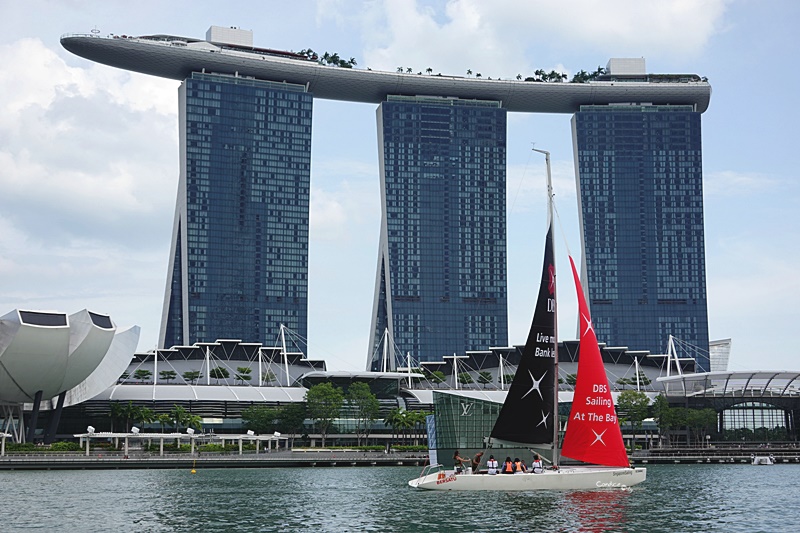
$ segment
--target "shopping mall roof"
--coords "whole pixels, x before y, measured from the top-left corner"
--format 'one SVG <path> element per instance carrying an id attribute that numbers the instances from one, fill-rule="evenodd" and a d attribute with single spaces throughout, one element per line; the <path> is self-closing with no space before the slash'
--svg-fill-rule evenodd
<path id="1" fill-rule="evenodd" d="M 659 382 L 663 383 L 667 396 L 735 398 L 761 399 L 766 398 L 800 398 L 800 372 L 784 371 L 726 371 L 678 375 L 658 378 Z"/>

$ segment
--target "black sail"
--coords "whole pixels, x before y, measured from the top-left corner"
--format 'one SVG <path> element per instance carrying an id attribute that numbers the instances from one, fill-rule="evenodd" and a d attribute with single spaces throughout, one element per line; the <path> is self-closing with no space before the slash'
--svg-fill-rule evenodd
<path id="1" fill-rule="evenodd" d="M 503 406 L 491 434 L 492 439 L 527 444 L 552 444 L 554 435 L 553 420 L 556 379 L 555 373 L 556 353 L 555 272 L 552 225 L 547 232 L 541 282 L 530 332 L 515 375 Z"/>

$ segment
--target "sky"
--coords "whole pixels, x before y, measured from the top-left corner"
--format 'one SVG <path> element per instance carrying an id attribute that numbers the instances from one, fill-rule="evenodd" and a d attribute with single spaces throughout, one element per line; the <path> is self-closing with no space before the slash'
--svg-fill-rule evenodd
<path id="1" fill-rule="evenodd" d="M 0 277 L 0 316 L 15 309 L 54 310 L 73 313 L 83 309 L 109 314 L 119 327 L 141 326 L 140 351 L 154 348 L 158 340 L 178 179 L 177 82 L 123 71 L 75 57 L 58 44 L 64 33 L 168 34 L 202 38 L 211 24 L 253 30 L 255 46 L 298 51 L 305 48 L 357 58 L 358 68 L 395 71 L 399 66 L 463 76 L 468 69 L 485 77 L 509 79 L 541 69 L 572 73 L 604 66 L 611 57 L 644 57 L 650 73 L 695 73 L 708 78 L 712 86 L 711 105 L 702 118 L 707 287 L 710 339 L 733 339 L 729 370 L 800 370 L 793 333 L 800 316 L 800 225 L 797 214 L 800 198 L 796 159 L 800 108 L 797 104 L 800 3 L 792 0 L 571 0 L 559 3 L 543 0 L 321 0 L 212 2 L 0 0 Z M 362 370 L 366 365 L 380 225 L 376 105 L 315 100 L 312 135 L 308 347 L 310 358 L 325 359 L 330 370 Z M 563 228 L 556 255 L 569 249 L 578 261 L 580 245 L 569 115 L 508 114 L 508 241 L 509 343 L 523 344 L 532 315 L 546 220 L 544 159 L 531 151 L 532 145 L 551 152 L 556 203 Z M 575 338 L 575 299 L 559 297 L 560 338 Z M 559 263 L 560 294 L 572 294 L 564 255 Z"/>

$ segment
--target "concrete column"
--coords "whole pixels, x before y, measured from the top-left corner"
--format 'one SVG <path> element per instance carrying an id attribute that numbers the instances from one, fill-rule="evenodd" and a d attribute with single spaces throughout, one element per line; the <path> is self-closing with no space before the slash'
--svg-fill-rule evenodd
<path id="1" fill-rule="evenodd" d="M 90 453 L 90 439 L 88 435 L 86 437 L 86 450 L 85 455 L 88 457 Z"/>
<path id="2" fill-rule="evenodd" d="M 160 439 L 160 448 L 159 455 L 162 456 L 164 455 L 164 439 L 162 436 Z"/>
<path id="3" fill-rule="evenodd" d="M 240 437 L 238 441 L 239 445 L 239 455 L 242 455 L 243 453 L 243 447 L 242 443 L 243 439 Z"/>
<path id="4" fill-rule="evenodd" d="M 126 459 L 128 457 L 129 445 L 128 447 L 129 442 L 129 438 L 126 436 L 124 439 L 124 455 Z"/>
<path id="5" fill-rule="evenodd" d="M 29 422 L 27 438 L 27 442 L 33 442 L 38 421 L 38 417 L 40 408 L 40 404 L 42 399 L 43 392 L 44 391 L 40 390 L 35 393 L 35 396 L 33 402 L 33 409 L 30 418 Z"/>
<path id="6" fill-rule="evenodd" d="M 56 437 L 57 429 L 62 411 L 66 393 L 65 391 L 58 395 L 57 407 L 51 414 L 47 429 L 45 433 L 44 442 L 46 444 L 50 444 L 54 442 Z"/>
<path id="7" fill-rule="evenodd" d="M 5 449 L 6 437 L 4 433 L 2 437 L 1 436 L 0 451 L 0 457 L 5 455 Z"/>
<path id="8" fill-rule="evenodd" d="M 191 455 L 194 455 L 195 451 L 195 439 L 192 437 L 190 437 L 191 451 Z"/>

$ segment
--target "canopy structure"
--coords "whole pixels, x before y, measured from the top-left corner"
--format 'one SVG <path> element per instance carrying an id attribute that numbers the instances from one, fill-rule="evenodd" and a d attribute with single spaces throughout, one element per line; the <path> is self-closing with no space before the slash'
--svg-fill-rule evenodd
<path id="1" fill-rule="evenodd" d="M 241 434 L 220 434 L 196 433 L 190 429 L 185 433 L 146 433 L 134 431 L 130 432 L 104 432 L 86 431 L 88 432 L 72 435 L 80 440 L 81 445 L 85 447 L 85 455 L 90 456 L 90 444 L 92 439 L 108 440 L 112 439 L 116 441 L 123 439 L 123 448 L 125 457 L 129 456 L 129 443 L 130 439 L 139 440 L 159 441 L 159 455 L 164 456 L 164 442 L 171 440 L 189 440 L 191 445 L 191 453 L 194 454 L 196 441 L 210 442 L 219 441 L 223 446 L 230 441 L 238 442 L 238 451 L 241 456 L 243 454 L 243 441 L 256 442 L 256 452 L 257 454 L 261 443 L 266 443 L 265 451 L 271 451 L 273 442 L 276 442 L 276 450 L 282 441 L 288 441 L 288 437 L 283 436 L 277 432 L 272 434 L 258 435 L 253 433 Z"/>
<path id="2" fill-rule="evenodd" d="M 776 398 L 795 398 L 800 399 L 800 372 L 782 371 L 720 371 L 716 372 L 678 375 L 658 378 L 658 382 L 663 383 L 667 396 L 726 398 L 744 398 L 753 399 Z"/>

